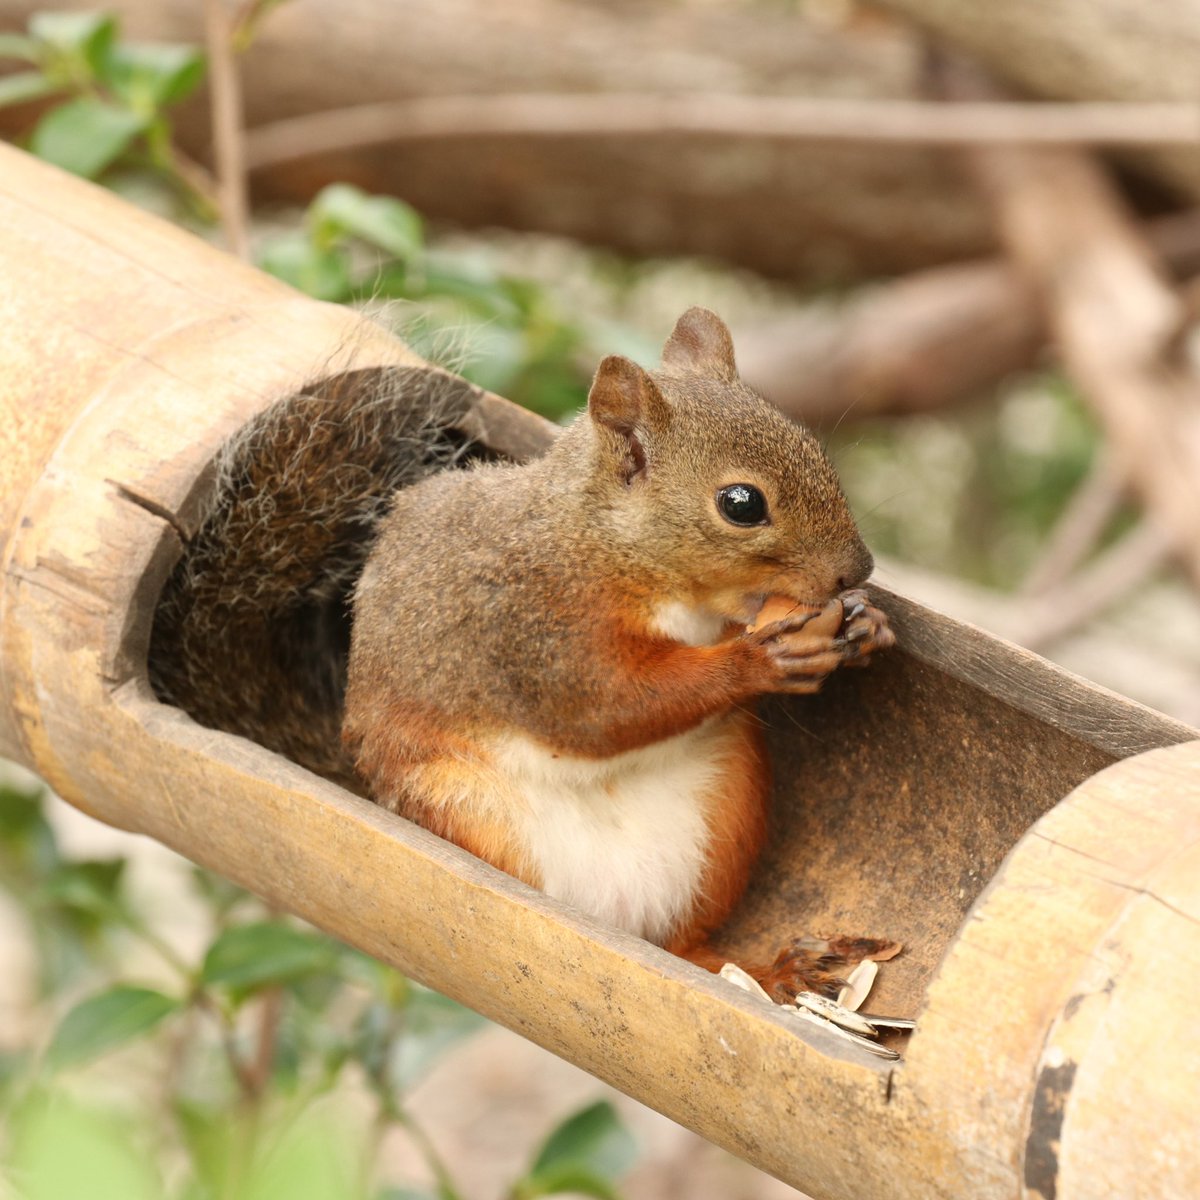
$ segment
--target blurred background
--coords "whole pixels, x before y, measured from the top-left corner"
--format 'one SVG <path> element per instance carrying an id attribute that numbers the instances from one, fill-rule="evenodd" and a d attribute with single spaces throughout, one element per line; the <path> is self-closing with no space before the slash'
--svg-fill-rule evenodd
<path id="1" fill-rule="evenodd" d="M 1020 643 L 1103 685 L 1200 725 L 1200 28 L 1190 0 L 1014 0 L 991 6 L 940 0 L 505 0 L 125 0 L 92 10 L 29 0 L 0 0 L 0 135 L 197 232 L 319 298 L 362 306 L 428 356 L 559 421 L 579 409 L 597 358 L 618 351 L 651 366 L 677 315 L 692 303 L 716 309 L 733 328 L 742 376 L 827 439 L 886 585 Z M 439 1197 L 443 1200 L 570 1195 L 772 1199 L 796 1194 L 503 1030 L 302 928 L 157 847 L 102 828 L 46 797 L 15 768 L 0 779 L 0 1091 L 9 1121 L 1 1195 Z"/>

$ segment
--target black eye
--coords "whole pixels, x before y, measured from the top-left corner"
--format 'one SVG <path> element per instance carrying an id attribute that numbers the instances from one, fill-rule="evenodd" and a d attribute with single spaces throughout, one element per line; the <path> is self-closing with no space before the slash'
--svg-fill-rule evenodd
<path id="1" fill-rule="evenodd" d="M 719 490 L 716 497 L 717 506 L 722 515 L 733 524 L 741 526 L 751 526 L 765 524 L 767 519 L 767 505 L 765 497 L 756 487 L 743 483 L 735 483 Z"/>

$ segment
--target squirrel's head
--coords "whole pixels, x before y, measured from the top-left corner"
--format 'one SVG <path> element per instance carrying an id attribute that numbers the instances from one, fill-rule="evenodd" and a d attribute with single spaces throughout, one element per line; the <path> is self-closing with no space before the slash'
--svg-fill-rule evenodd
<path id="1" fill-rule="evenodd" d="M 817 604 L 865 580 L 874 566 L 851 515 L 834 470 L 816 438 L 745 385 L 738 377 L 729 329 L 713 312 L 693 307 L 682 315 L 664 348 L 662 369 L 650 373 L 624 357 L 609 356 L 600 363 L 588 399 L 588 421 L 593 431 L 592 488 L 600 494 L 608 520 L 621 536 L 650 554 L 680 601 L 701 604 L 735 619 L 745 619 L 765 593 L 780 593 Z"/>

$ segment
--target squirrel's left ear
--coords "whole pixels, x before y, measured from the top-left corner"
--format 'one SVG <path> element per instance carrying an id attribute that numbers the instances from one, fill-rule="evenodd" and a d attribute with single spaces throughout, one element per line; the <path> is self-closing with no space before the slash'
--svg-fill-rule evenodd
<path id="1" fill-rule="evenodd" d="M 664 368 L 674 371 L 707 375 L 730 382 L 738 378 L 731 335 L 727 326 L 715 313 L 700 307 L 691 307 L 681 316 L 664 347 L 662 361 Z"/>
<path id="2" fill-rule="evenodd" d="M 592 421 L 609 435 L 608 443 L 620 459 L 620 470 L 627 483 L 643 474 L 647 467 L 644 435 L 662 431 L 670 422 L 670 408 L 649 374 L 634 362 L 621 356 L 611 355 L 604 358 L 599 365 L 588 396 L 588 411 Z"/>

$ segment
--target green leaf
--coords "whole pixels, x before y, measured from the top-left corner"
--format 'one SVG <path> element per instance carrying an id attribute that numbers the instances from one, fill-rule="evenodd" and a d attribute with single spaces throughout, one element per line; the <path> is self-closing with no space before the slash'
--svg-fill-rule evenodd
<path id="1" fill-rule="evenodd" d="M 520 310 L 501 280 L 494 276 L 481 277 L 478 272 L 457 270 L 456 264 L 430 256 L 422 265 L 421 270 L 405 280 L 406 293 L 410 298 L 449 297 L 460 301 L 471 310 L 488 319 L 493 319 L 507 325 L 516 324 L 521 316 Z"/>
<path id="2" fill-rule="evenodd" d="M 386 1000 L 401 1008 L 408 1003 L 413 985 L 400 972 L 355 948 L 339 943 L 337 968 L 340 978 L 347 983 L 363 987 L 379 998 Z"/>
<path id="3" fill-rule="evenodd" d="M 568 1193 L 593 1197 L 597 1200 L 619 1200 L 618 1193 L 610 1181 L 583 1166 L 574 1163 L 564 1162 L 528 1176 L 518 1182 L 513 1189 L 513 1195 L 520 1200 L 534 1200 L 539 1197 Z"/>
<path id="4" fill-rule="evenodd" d="M 238 1146 L 236 1116 L 228 1108 L 217 1103 L 199 1101 L 176 1093 L 173 1099 L 173 1113 L 195 1177 L 193 1182 L 197 1196 L 218 1197 L 234 1194 L 233 1180 L 236 1167 Z"/>
<path id="5" fill-rule="evenodd" d="M 145 116 L 100 100 L 82 97 L 59 106 L 43 116 L 33 131 L 29 147 L 36 155 L 69 171 L 87 178 L 95 178 L 122 154 L 148 123 Z"/>
<path id="6" fill-rule="evenodd" d="M 530 1172 L 531 1178 L 568 1165 L 607 1179 L 615 1177 L 629 1168 L 636 1158 L 636 1145 L 631 1135 L 621 1122 L 613 1106 L 607 1101 L 599 1101 L 566 1119 L 549 1136 L 536 1159 Z"/>
<path id="7" fill-rule="evenodd" d="M 19 1195 L 25 1200 L 64 1200 L 69 1197 L 85 1197 L 89 1200 L 162 1200 L 163 1180 L 158 1177 L 145 1150 L 138 1143 L 138 1131 L 97 1112 L 78 1106 L 60 1094 L 25 1106 L 9 1124 L 5 1181 L 19 1182 Z"/>
<path id="8" fill-rule="evenodd" d="M 147 1032 L 181 1007 L 181 1001 L 152 989 L 120 985 L 82 1001 L 68 1013 L 56 1031 L 48 1051 L 48 1061 L 53 1068 L 58 1069 L 79 1065 Z"/>
<path id="9" fill-rule="evenodd" d="M 325 937 L 276 922 L 260 922 L 235 927 L 223 932 L 210 947 L 204 961 L 201 977 L 203 983 L 227 987 L 241 998 L 265 987 L 287 983 L 333 970 L 336 959 L 336 947 Z"/>
<path id="10" fill-rule="evenodd" d="M 46 793 L 38 786 L 23 787 L 0 783 L 0 841 L 22 839 L 34 834 L 47 824 L 42 810 Z"/>
<path id="11" fill-rule="evenodd" d="M 88 860 L 76 862 L 60 862 L 47 872 L 40 886 L 33 891 L 29 899 L 42 911 L 51 914 L 80 936 L 91 936 L 111 924 L 127 925 L 122 906 L 121 888 L 126 861 L 122 858 L 107 860 Z"/>
<path id="12" fill-rule="evenodd" d="M 0 77 L 0 107 L 22 103 L 40 98 L 60 90 L 59 86 L 39 71 L 27 71 Z"/>
<path id="13" fill-rule="evenodd" d="M 151 115 L 186 98 L 203 79 L 206 67 L 205 57 L 199 49 L 186 45 L 160 44 L 128 44 L 115 47 L 110 57 L 106 79 L 118 96 L 131 108 L 140 113 Z"/>
<path id="14" fill-rule="evenodd" d="M 191 881 L 197 893 L 211 908 L 214 914 L 220 919 L 251 897 L 244 889 L 220 876 L 201 867 L 193 866 L 191 870 Z"/>
<path id="15" fill-rule="evenodd" d="M 74 60 L 78 64 L 85 67 L 94 75 L 103 75 L 117 31 L 117 20 L 109 14 L 78 12 L 38 12 L 31 16 L 28 27 L 33 38 L 58 54 Z"/>
<path id="16" fill-rule="evenodd" d="M 323 189 L 310 204 L 307 217 L 313 239 L 318 246 L 327 248 L 346 236 L 358 238 L 401 260 L 413 258 L 421 253 L 423 246 L 423 223 L 418 213 L 410 206 L 393 197 L 371 195 L 354 186 L 346 184 L 332 184 Z"/>
<path id="17" fill-rule="evenodd" d="M 411 984 L 411 991 L 405 1009 L 404 1033 L 394 1049 L 389 1067 L 393 1085 L 402 1091 L 406 1090 L 455 1044 L 476 1033 L 487 1025 L 486 1018 L 434 991 Z"/>
<path id="18" fill-rule="evenodd" d="M 330 1121 L 328 1116 L 309 1110 L 288 1126 L 274 1130 L 259 1142 L 259 1151 L 237 1193 L 239 1200 L 324 1200 L 362 1196 L 355 1179 L 357 1164 L 364 1149 L 359 1135 Z"/>
<path id="19" fill-rule="evenodd" d="M 0 58 L 11 58 L 33 63 L 38 61 L 37 45 L 33 39 L 21 35 L 0 33 Z"/>
<path id="20" fill-rule="evenodd" d="M 96 915 L 110 915 L 119 902 L 126 861 L 123 857 L 113 859 L 64 862 L 48 875 L 40 891 L 40 898 L 58 906 Z"/>
<path id="21" fill-rule="evenodd" d="M 263 247 L 259 257 L 259 267 L 315 299 L 339 302 L 349 299 L 352 293 L 352 285 L 348 257 L 342 249 L 319 250 L 304 234 L 288 233 L 275 236 Z"/>

